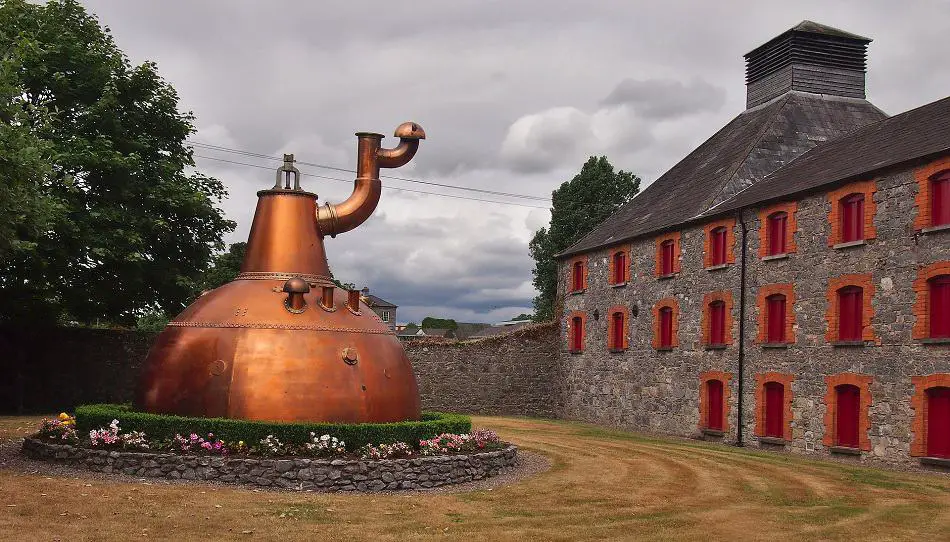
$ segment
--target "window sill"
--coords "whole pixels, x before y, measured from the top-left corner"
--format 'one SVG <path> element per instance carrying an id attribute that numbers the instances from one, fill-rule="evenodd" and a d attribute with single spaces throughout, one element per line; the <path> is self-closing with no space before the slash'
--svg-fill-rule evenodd
<path id="1" fill-rule="evenodd" d="M 705 428 L 701 431 L 705 436 L 720 437 L 724 437 L 724 431 L 709 428 Z"/>
<path id="2" fill-rule="evenodd" d="M 831 343 L 833 347 L 864 347 L 866 343 L 862 340 L 858 340 L 856 341 L 835 341 Z"/>
<path id="3" fill-rule="evenodd" d="M 580 290 L 574 290 L 570 292 L 569 291 L 569 295 L 578 295 L 582 294 L 586 292 L 586 289 L 582 289 Z"/>
<path id="4" fill-rule="evenodd" d="M 863 246 L 867 245 L 866 240 L 862 239 L 863 240 L 859 240 L 848 242 L 833 244 L 832 248 L 837 250 Z"/>
<path id="5" fill-rule="evenodd" d="M 785 349 L 789 348 L 789 343 L 781 342 L 783 343 L 764 343 L 761 345 L 763 349 Z"/>
<path id="6" fill-rule="evenodd" d="M 658 280 L 668 280 L 672 279 L 678 274 L 674 272 L 674 273 L 663 275 L 659 275 L 655 278 Z"/>
<path id="7" fill-rule="evenodd" d="M 709 272 L 725 269 L 729 267 L 730 265 L 729 263 L 726 263 L 722 264 L 706 267 L 706 271 L 711 271 Z"/>
<path id="8" fill-rule="evenodd" d="M 618 353 L 622 353 L 626 351 L 626 348 L 609 348 L 608 351 L 615 354 Z"/>
<path id="9" fill-rule="evenodd" d="M 862 451 L 858 448 L 849 447 L 841 446 L 832 446 L 829 451 L 833 454 L 860 456 Z"/>
<path id="10" fill-rule="evenodd" d="M 950 231 L 950 224 L 945 224 L 941 225 L 928 227 L 921 229 L 921 233 L 927 234 L 928 233 L 937 233 L 945 231 Z"/>
<path id="11" fill-rule="evenodd" d="M 932 344 L 937 345 L 946 344 L 950 344 L 950 337 L 942 337 L 938 338 L 928 338 L 920 339 L 921 344 Z"/>
<path id="12" fill-rule="evenodd" d="M 579 355 L 584 353 L 584 351 L 582 350 L 571 350 L 570 349 L 569 354 L 574 355 Z"/>
<path id="13" fill-rule="evenodd" d="M 724 350 L 726 349 L 728 345 L 724 344 L 706 344 L 708 345 L 704 345 L 704 349 L 707 350 Z"/>
<path id="14" fill-rule="evenodd" d="M 950 468 L 950 458 L 930 457 L 920 457 L 920 463 L 924 465 L 937 466 L 939 467 Z"/>
<path id="15" fill-rule="evenodd" d="M 770 255 L 762 257 L 762 261 L 771 261 L 789 259 L 789 253 L 783 253 L 781 254 Z"/>
<path id="16" fill-rule="evenodd" d="M 673 350 L 673 348 L 672 346 L 669 346 L 665 347 L 656 347 L 656 350 L 660 352 L 669 352 Z"/>
<path id="17" fill-rule="evenodd" d="M 622 282 L 620 283 L 613 283 L 609 285 L 612 288 L 622 288 L 627 286 L 627 282 Z"/>
<path id="18" fill-rule="evenodd" d="M 778 446 L 785 446 L 788 442 L 784 438 L 776 437 L 768 437 L 764 436 L 762 437 L 758 437 L 759 443 L 762 444 Z"/>

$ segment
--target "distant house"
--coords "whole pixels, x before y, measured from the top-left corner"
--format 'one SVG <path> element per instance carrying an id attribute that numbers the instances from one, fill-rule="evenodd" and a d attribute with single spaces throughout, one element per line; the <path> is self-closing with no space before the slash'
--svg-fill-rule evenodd
<path id="1" fill-rule="evenodd" d="M 395 332 L 396 312 L 397 306 L 376 296 L 369 293 L 369 288 L 363 288 L 361 294 L 362 299 L 380 318 L 386 324 Z"/>

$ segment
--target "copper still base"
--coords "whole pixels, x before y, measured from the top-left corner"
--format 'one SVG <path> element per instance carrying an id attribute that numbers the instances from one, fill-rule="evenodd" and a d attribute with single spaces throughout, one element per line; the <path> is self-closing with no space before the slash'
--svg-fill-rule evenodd
<path id="1" fill-rule="evenodd" d="M 360 134 L 360 161 L 354 194 L 346 202 L 317 209 L 317 196 L 299 189 L 299 176 L 291 189 L 288 174 L 300 175 L 292 165 L 292 155 L 278 173 L 278 183 L 273 189 L 261 191 L 239 278 L 199 297 L 160 333 L 146 360 L 135 407 L 150 412 L 191 416 L 236 418 L 254 420 L 356 423 L 416 420 L 420 417 L 420 399 L 412 367 L 398 338 L 359 297 L 359 292 L 333 288 L 322 239 L 355 228 L 373 212 L 380 195 L 377 156 L 384 167 L 397 167 L 410 159 L 424 133 L 418 125 L 407 123 L 396 130 L 402 144 L 396 149 L 380 149 L 378 134 Z M 280 173 L 288 173 L 286 187 L 280 187 Z"/>

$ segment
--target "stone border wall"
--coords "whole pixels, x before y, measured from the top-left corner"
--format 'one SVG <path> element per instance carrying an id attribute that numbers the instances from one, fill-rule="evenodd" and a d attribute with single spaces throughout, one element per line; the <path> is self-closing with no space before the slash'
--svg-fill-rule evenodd
<path id="1" fill-rule="evenodd" d="M 235 458 L 91 449 L 27 438 L 23 442 L 23 453 L 34 459 L 60 462 L 101 473 L 121 473 L 132 476 L 224 482 L 297 490 L 346 491 L 369 491 L 407 489 L 415 490 L 468 482 L 500 474 L 517 463 L 517 446 L 511 445 L 501 450 L 462 455 L 452 455 L 370 461 L 359 460 L 290 458 L 276 459 Z"/>

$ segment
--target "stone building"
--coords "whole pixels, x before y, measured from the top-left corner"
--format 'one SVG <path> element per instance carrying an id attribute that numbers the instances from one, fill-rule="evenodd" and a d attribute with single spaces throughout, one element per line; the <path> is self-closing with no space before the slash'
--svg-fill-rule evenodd
<path id="1" fill-rule="evenodd" d="M 381 320 L 389 326 L 390 330 L 395 332 L 396 326 L 396 312 L 397 306 L 370 293 L 368 288 L 363 288 L 361 292 L 361 300 L 367 304 Z"/>
<path id="2" fill-rule="evenodd" d="M 890 118 L 865 99 L 865 54 L 869 39 L 806 21 L 745 55 L 749 107 L 589 234 L 559 256 L 559 297 L 563 302 L 560 357 L 564 374 L 564 416 L 596 423 L 815 454 L 842 454 L 859 460 L 950 465 L 950 97 Z"/>

